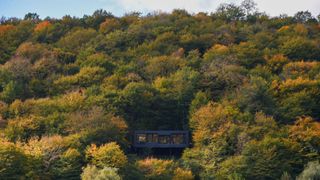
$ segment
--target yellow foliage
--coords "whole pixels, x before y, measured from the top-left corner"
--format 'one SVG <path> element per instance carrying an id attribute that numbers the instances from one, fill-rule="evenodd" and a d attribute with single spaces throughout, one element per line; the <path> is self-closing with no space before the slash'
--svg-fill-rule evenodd
<path id="1" fill-rule="evenodd" d="M 177 168 L 176 170 L 175 168 L 173 180 L 193 180 L 194 178 L 194 177 L 191 171 L 190 170 L 186 170 L 181 168 Z"/>
<path id="2" fill-rule="evenodd" d="M 53 98 L 51 98 L 29 99 L 23 102 L 20 100 L 15 100 L 9 107 L 9 112 L 16 116 L 18 115 L 22 116 L 30 114 L 45 115 L 47 115 L 54 112 L 59 112 L 72 111 L 77 109 L 81 107 L 82 106 L 85 99 L 85 95 L 84 94 L 77 91 L 73 92 L 71 92 L 59 97 Z"/>
<path id="3" fill-rule="evenodd" d="M 85 99 L 85 95 L 83 93 L 76 91 L 64 95 L 60 98 L 58 98 L 56 103 L 60 105 L 61 107 L 70 109 L 68 108 L 76 109 L 80 107 L 83 103 Z"/>
<path id="4" fill-rule="evenodd" d="M 274 56 L 270 58 L 266 58 L 268 68 L 272 71 L 274 72 L 278 72 L 282 70 L 282 68 L 285 64 L 289 62 L 288 58 L 281 54 L 278 54 L 274 55 Z"/>
<path id="5" fill-rule="evenodd" d="M 70 144 L 68 143 L 68 139 L 58 135 L 54 135 L 49 137 L 46 136 L 41 138 L 42 139 L 35 138 L 31 138 L 28 142 L 28 143 L 22 145 L 23 149 L 24 149 L 25 153 L 31 155 L 35 157 L 41 157 L 45 155 L 51 156 L 50 155 L 50 154 L 53 156 L 59 154 L 60 154 L 65 150 L 67 149 Z"/>
<path id="6" fill-rule="evenodd" d="M 228 52 L 229 50 L 229 48 L 227 46 L 219 44 L 216 44 L 210 49 L 220 54 L 224 54 Z"/>
<path id="7" fill-rule="evenodd" d="M 308 29 L 302 24 L 297 24 L 294 28 L 294 30 L 297 34 L 302 35 L 307 35 L 308 33 Z"/>
<path id="8" fill-rule="evenodd" d="M 157 177 L 157 176 L 169 174 L 174 164 L 173 160 L 162 160 L 154 158 L 149 158 L 142 160 L 138 161 L 137 166 L 138 164 L 139 169 L 147 176 L 145 177 Z"/>
<path id="9" fill-rule="evenodd" d="M 223 56 L 228 54 L 229 52 L 229 47 L 228 47 L 224 45 L 218 44 L 216 44 L 208 50 L 204 55 L 204 59 L 207 60 L 209 60 L 217 56 Z"/>
<path id="10" fill-rule="evenodd" d="M 111 142 L 98 147 L 94 144 L 87 148 L 86 152 L 86 156 L 89 161 L 94 165 L 101 168 L 105 167 L 120 168 L 124 167 L 127 163 L 127 161 L 128 161 L 126 156 L 117 143 L 113 142 Z"/>
<path id="11" fill-rule="evenodd" d="M 308 72 L 314 69 L 319 67 L 320 65 L 320 63 L 315 61 L 311 62 L 308 62 L 300 61 L 298 62 L 291 62 L 287 64 L 283 67 L 283 72 L 286 77 L 292 77 L 290 78 L 297 77 L 302 77 L 306 76 Z"/>
<path id="12" fill-rule="evenodd" d="M 104 75 L 105 71 L 103 68 L 99 67 L 84 67 L 80 69 L 80 72 L 74 75 L 68 76 L 64 76 L 54 81 L 54 84 L 60 86 L 61 89 L 67 89 L 74 85 L 82 87 L 88 86 L 92 84 L 102 80 Z"/>
<path id="13" fill-rule="evenodd" d="M 287 92 L 296 91 L 304 89 L 311 88 L 319 86 L 319 84 L 320 82 L 316 80 L 305 79 L 301 77 L 296 78 L 298 79 L 289 79 L 285 81 L 281 84 L 280 84 L 278 88 L 279 88 L 281 92 Z"/>

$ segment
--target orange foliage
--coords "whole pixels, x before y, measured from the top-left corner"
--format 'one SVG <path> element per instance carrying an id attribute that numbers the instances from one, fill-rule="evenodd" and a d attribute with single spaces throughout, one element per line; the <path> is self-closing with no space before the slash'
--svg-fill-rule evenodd
<path id="1" fill-rule="evenodd" d="M 49 28 L 52 24 L 48 21 L 45 21 L 41 22 L 38 24 L 37 25 L 34 29 L 35 32 L 39 32 L 44 30 L 45 29 Z"/>
<path id="2" fill-rule="evenodd" d="M 11 30 L 15 29 L 15 26 L 11 25 L 0 25 L 0 36 L 2 36 L 7 32 Z"/>
<path id="3" fill-rule="evenodd" d="M 116 29 L 122 28 L 121 27 L 121 26 L 120 22 L 116 19 L 112 18 L 112 19 L 107 18 L 104 22 L 100 24 L 100 28 L 99 31 L 103 33 L 108 33 Z"/>
<path id="4" fill-rule="evenodd" d="M 290 29 L 290 27 L 288 26 L 283 26 L 276 31 L 280 32 L 284 32 Z"/>
<path id="5" fill-rule="evenodd" d="M 290 137 L 296 140 L 301 141 L 309 141 L 313 140 L 313 142 L 318 142 L 319 147 L 320 145 L 320 123 L 315 121 L 310 117 L 300 117 L 295 124 L 291 126 L 289 130 L 290 134 Z"/>

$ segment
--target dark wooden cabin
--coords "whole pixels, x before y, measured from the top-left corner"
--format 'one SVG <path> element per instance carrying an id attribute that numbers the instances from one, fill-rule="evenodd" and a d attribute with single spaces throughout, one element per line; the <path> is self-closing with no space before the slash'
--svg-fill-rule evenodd
<path id="1" fill-rule="evenodd" d="M 133 135 L 133 139 L 132 146 L 135 148 L 185 148 L 189 147 L 190 142 L 189 135 L 189 131 L 179 131 L 169 130 L 149 131 L 150 130 L 145 131 L 139 130 L 141 131 L 134 131 Z"/>

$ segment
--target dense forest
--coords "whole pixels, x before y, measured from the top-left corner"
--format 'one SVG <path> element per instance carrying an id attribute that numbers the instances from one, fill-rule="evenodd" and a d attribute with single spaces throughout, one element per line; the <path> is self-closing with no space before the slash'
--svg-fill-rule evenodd
<path id="1" fill-rule="evenodd" d="M 169 13 L 155 12 L 144 15 L 134 12 L 117 17 L 104 10 L 98 10 L 81 18 L 66 15 L 60 19 L 50 18 L 40 19 L 36 13 L 27 13 L 23 19 L 1 17 L 0 24 L 0 179 L 72 179 L 97 180 L 172 179 L 176 180 L 207 179 L 254 179 L 309 180 L 320 179 L 320 16 L 316 17 L 307 11 L 298 12 L 293 16 L 282 15 L 273 17 L 258 11 L 253 1 L 247 0 L 240 5 L 222 4 L 213 12 L 192 14 L 179 8 Z M 139 156 L 131 152 L 128 133 L 134 130 L 189 130 L 192 135 L 192 146 L 184 150 L 181 157 L 157 157 L 145 155 Z"/>

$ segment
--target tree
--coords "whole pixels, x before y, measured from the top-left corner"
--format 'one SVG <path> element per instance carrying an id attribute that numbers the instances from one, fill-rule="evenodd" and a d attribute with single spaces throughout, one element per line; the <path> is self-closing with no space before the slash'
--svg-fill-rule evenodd
<path id="1" fill-rule="evenodd" d="M 39 25 L 38 23 L 34 30 L 35 32 L 39 32 L 43 31 L 47 29 L 51 26 L 53 25 L 48 21 L 42 21 L 44 22 L 40 22 Z"/>
<path id="2" fill-rule="evenodd" d="M 245 178 L 253 179 L 257 178 L 272 179 L 276 179 L 281 177 L 282 173 L 286 171 L 291 174 L 295 174 L 301 170 L 301 161 L 302 157 L 299 153 L 299 144 L 289 142 L 284 139 L 276 138 L 266 137 L 261 141 L 252 141 L 248 143 L 242 153 L 244 157 L 245 163 L 245 170 L 240 174 L 243 174 Z M 290 159 L 290 161 L 287 160 Z"/>
<path id="3" fill-rule="evenodd" d="M 141 170 L 147 179 L 169 179 L 172 177 L 173 171 L 174 162 L 171 160 L 164 160 L 153 158 L 149 158 L 138 161 L 137 164 L 138 168 Z"/>
<path id="4" fill-rule="evenodd" d="M 121 150 L 119 145 L 115 142 L 111 142 L 103 145 L 99 147 L 93 144 L 89 147 L 86 150 L 86 157 L 87 159 L 91 164 L 96 166 L 100 168 L 108 167 L 117 168 L 122 168 L 126 165 L 127 161 L 127 158 L 123 151 Z"/>
<path id="5" fill-rule="evenodd" d="M 22 93 L 22 88 L 18 83 L 14 81 L 11 81 L 7 84 L 6 84 L 4 88 L 3 89 L 3 90 L 0 95 L 1 100 L 2 100 L 9 103 L 13 102 L 15 99 L 21 97 Z"/>
<path id="6" fill-rule="evenodd" d="M 237 94 L 238 104 L 239 108 L 245 111 L 249 111 L 251 113 L 255 113 L 261 111 L 265 113 L 270 115 L 273 114 L 274 110 L 275 102 L 273 97 L 269 89 L 270 89 L 270 85 L 267 81 L 260 77 L 251 77 L 250 80 L 241 87 L 240 86 L 239 94 Z"/>
<path id="7" fill-rule="evenodd" d="M 230 22 L 231 21 L 235 21 L 242 20 L 245 15 L 245 14 L 244 10 L 240 7 L 235 5 L 236 4 L 221 4 L 217 9 L 215 15 L 217 16 L 223 20 Z"/>
<path id="8" fill-rule="evenodd" d="M 312 15 L 309 11 L 300 11 L 296 13 L 293 18 L 298 22 L 301 23 L 313 22 L 317 22 L 317 21 Z"/>
<path id="9" fill-rule="evenodd" d="M 79 179 L 80 175 L 83 158 L 78 150 L 79 146 L 79 138 L 75 136 L 63 137 L 56 135 L 48 137 L 45 136 L 40 139 L 36 138 L 29 139 L 28 143 L 23 145 L 24 152 L 31 157 L 32 167 L 31 165 L 32 170 L 31 177 L 36 179 L 44 177 L 55 179 Z"/>
<path id="10" fill-rule="evenodd" d="M 118 175 L 117 170 L 116 168 L 105 167 L 101 169 L 100 169 L 95 166 L 90 165 L 83 169 L 83 173 L 81 175 L 81 179 L 84 180 L 121 180 L 121 177 Z"/>
<path id="11" fill-rule="evenodd" d="M 122 144 L 126 144 L 125 135 L 127 132 L 127 125 L 124 119 L 120 117 L 114 115 L 110 113 L 106 113 L 103 108 L 95 106 L 88 110 L 78 111 L 69 114 L 65 122 L 65 131 L 71 134 L 77 133 L 82 135 L 82 137 L 85 143 L 104 143 L 110 141 L 116 141 Z"/>
<path id="12" fill-rule="evenodd" d="M 29 13 L 31 12 L 27 13 L 24 17 L 24 20 L 36 21 L 34 22 L 39 21 L 39 15 L 36 13 Z"/>
<path id="13" fill-rule="evenodd" d="M 108 74 L 112 74 L 112 72 L 115 68 L 114 62 L 113 64 L 112 62 L 112 58 L 104 54 L 100 53 L 96 53 L 89 56 L 84 60 L 82 61 L 77 61 L 80 65 L 80 67 L 101 67 L 105 69 Z"/>
<path id="14" fill-rule="evenodd" d="M 32 62 L 34 62 L 44 56 L 48 56 L 48 50 L 42 45 L 38 43 L 34 43 L 28 42 L 20 45 L 16 51 L 16 53 L 17 55 L 30 60 Z"/>
<path id="15" fill-rule="evenodd" d="M 244 9 L 247 16 L 251 15 L 258 9 L 256 8 L 257 4 L 252 0 L 245 0 L 241 2 L 241 6 L 239 7 L 242 7 Z"/>
<path id="16" fill-rule="evenodd" d="M 27 156 L 24 154 L 23 150 L 18 147 L 12 143 L 6 141 L 2 139 L 0 141 L 1 144 L 0 149 L 0 178 L 3 179 L 21 179 L 25 178 L 27 173 L 28 173 L 28 163 L 27 165 L 28 160 Z"/>
<path id="17" fill-rule="evenodd" d="M 74 75 L 68 76 L 64 76 L 54 81 L 54 84 L 57 85 L 58 89 L 65 90 L 69 89 L 73 87 L 88 87 L 94 84 L 101 82 L 103 78 L 105 73 L 105 69 L 104 68 L 96 67 L 84 67 L 80 69 L 80 72 Z"/>
<path id="18" fill-rule="evenodd" d="M 98 29 L 100 24 L 106 19 L 112 18 L 115 16 L 111 15 L 113 14 L 102 9 L 99 9 L 95 11 L 94 12 L 91 16 L 86 15 L 85 14 L 83 18 L 85 23 L 86 23 L 86 25 L 92 28 Z"/>
<path id="19" fill-rule="evenodd" d="M 318 130 L 320 127 L 320 123 L 316 121 L 310 117 L 301 117 L 296 120 L 295 124 L 291 125 L 289 128 L 289 138 L 294 141 L 300 143 L 304 148 L 302 153 L 306 154 L 309 160 L 312 160 L 317 157 L 317 156 L 320 151 L 320 133 Z"/>
<path id="20" fill-rule="evenodd" d="M 245 69 L 242 67 L 232 62 L 235 59 L 228 57 L 225 58 L 221 58 L 213 59 L 212 58 L 211 63 L 205 64 L 201 67 L 202 71 L 199 84 L 200 88 L 204 91 L 208 91 L 211 98 L 215 100 L 217 100 L 223 96 L 225 91 L 230 91 L 239 86 L 243 81 L 245 77 Z"/>
<path id="21" fill-rule="evenodd" d="M 104 34 L 106 34 L 113 31 L 117 29 L 120 29 L 121 27 L 121 23 L 119 22 L 120 21 L 114 18 L 110 19 L 107 19 L 102 23 L 100 25 L 99 31 Z"/>
<path id="22" fill-rule="evenodd" d="M 316 43 L 316 42 L 313 41 L 305 38 L 299 37 L 295 37 L 297 38 L 291 38 L 284 42 L 280 47 L 280 52 L 292 59 L 300 60 L 302 59 L 307 60 L 318 59 L 320 58 L 319 51 L 320 53 L 319 48 Z"/>
<path id="23" fill-rule="evenodd" d="M 190 105 L 189 111 L 190 115 L 194 113 L 196 111 L 203 106 L 208 104 L 210 100 L 210 99 L 207 93 L 199 91 L 199 92 L 196 93 L 195 96 Z"/>
<path id="24" fill-rule="evenodd" d="M 297 180 L 304 180 L 308 179 L 309 180 L 313 179 L 315 180 L 320 178 L 320 165 L 319 161 L 312 161 L 314 162 L 309 162 L 303 171 L 297 178 Z"/>
<path id="25" fill-rule="evenodd" d="M 75 28 L 60 39 L 58 43 L 59 47 L 63 48 L 66 50 L 73 52 L 79 52 L 80 49 L 93 38 L 96 37 L 97 33 L 94 29 Z"/>
<path id="26" fill-rule="evenodd" d="M 159 93 L 155 88 L 148 84 L 144 82 L 132 82 L 125 87 L 121 93 L 121 98 L 119 103 L 121 109 L 125 114 L 125 118 L 128 123 L 129 127 L 133 129 L 154 129 L 158 128 L 161 122 L 161 117 L 155 116 L 155 114 L 160 114 L 158 109 L 156 103 L 158 99 Z"/>
<path id="27" fill-rule="evenodd" d="M 177 57 L 159 56 L 160 57 L 155 57 L 148 60 L 147 65 L 145 68 L 146 73 L 152 80 L 158 76 L 162 77 L 170 75 L 172 73 L 180 68 L 184 65 L 183 59 Z"/>
<path id="28" fill-rule="evenodd" d="M 10 120 L 5 130 L 6 137 L 13 141 L 21 140 L 22 141 L 28 141 L 31 137 L 36 136 L 40 136 L 44 134 L 45 130 L 43 121 L 42 117 L 31 116 L 29 117 L 21 117 L 14 119 Z"/>
<path id="29" fill-rule="evenodd" d="M 65 152 L 61 154 L 59 160 L 53 165 L 52 169 L 52 173 L 54 178 L 69 179 L 78 179 L 81 172 L 82 158 L 80 152 L 76 149 L 72 148 L 68 148 Z"/>

